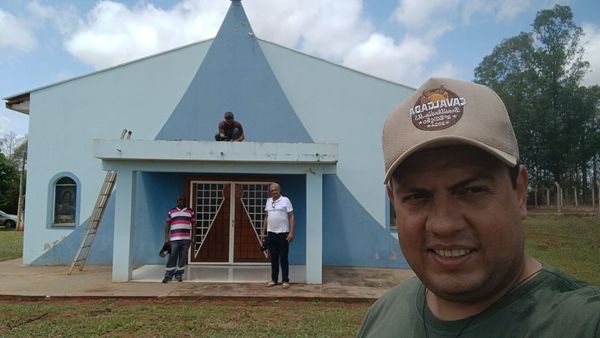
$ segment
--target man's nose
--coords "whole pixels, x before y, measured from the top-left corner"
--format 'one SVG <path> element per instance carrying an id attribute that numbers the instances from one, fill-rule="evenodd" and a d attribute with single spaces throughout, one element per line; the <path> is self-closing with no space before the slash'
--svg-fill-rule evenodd
<path id="1" fill-rule="evenodd" d="M 426 225 L 426 230 L 441 236 L 447 236 L 464 229 L 466 223 L 463 215 L 459 207 L 459 206 L 449 193 L 448 195 L 434 197 L 434 203 L 427 218 Z"/>

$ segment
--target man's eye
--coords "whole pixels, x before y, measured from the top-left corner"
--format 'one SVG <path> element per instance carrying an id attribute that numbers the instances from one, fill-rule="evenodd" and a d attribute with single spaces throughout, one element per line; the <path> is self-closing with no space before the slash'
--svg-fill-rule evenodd
<path id="1" fill-rule="evenodd" d="M 419 201 L 424 199 L 428 197 L 427 194 L 423 193 L 416 193 L 405 196 L 403 199 L 403 201 L 407 202 L 414 201 Z"/>
<path id="2" fill-rule="evenodd" d="M 466 187 L 458 190 L 457 193 L 458 195 L 462 195 L 477 194 L 488 191 L 489 190 L 484 187 L 478 186 L 472 186 L 470 187 Z"/>

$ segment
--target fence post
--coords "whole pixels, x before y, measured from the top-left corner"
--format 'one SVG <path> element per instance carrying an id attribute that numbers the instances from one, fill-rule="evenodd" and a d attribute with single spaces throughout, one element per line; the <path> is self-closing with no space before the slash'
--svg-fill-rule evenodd
<path id="1" fill-rule="evenodd" d="M 537 191 L 538 193 L 537 187 L 536 185 L 536 188 L 534 190 L 534 205 L 536 209 L 538 206 L 538 198 Z"/>
<path id="2" fill-rule="evenodd" d="M 565 206 L 564 195 L 564 190 L 561 186 L 560 191 L 560 202 L 561 208 Z"/>
<path id="3" fill-rule="evenodd" d="M 574 197 L 575 209 L 579 208 L 578 207 L 578 204 L 577 189 L 576 187 L 573 187 L 574 193 Z"/>
<path id="4" fill-rule="evenodd" d="M 600 217 L 600 180 L 596 182 L 596 183 L 598 190 L 599 194 L 598 192 L 599 197 L 598 200 L 599 198 L 598 205 L 598 211 L 597 216 Z"/>
<path id="5" fill-rule="evenodd" d="M 546 204 L 549 209 L 550 206 L 550 189 L 546 187 L 545 186 L 546 194 Z"/>
<path id="6" fill-rule="evenodd" d="M 592 183 L 592 190 L 591 188 L 592 196 L 592 211 L 596 210 L 595 209 L 595 188 Z"/>
<path id="7" fill-rule="evenodd" d="M 556 187 L 556 199 L 557 213 L 561 214 L 561 189 L 559 183 L 555 181 L 554 183 Z"/>

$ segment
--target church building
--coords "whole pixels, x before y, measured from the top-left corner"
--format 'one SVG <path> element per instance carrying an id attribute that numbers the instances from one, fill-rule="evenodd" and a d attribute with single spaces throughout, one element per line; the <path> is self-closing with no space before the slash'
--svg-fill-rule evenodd
<path id="1" fill-rule="evenodd" d="M 350 69 L 259 38 L 255 35 L 239 0 L 233 0 L 216 37 L 151 56 L 5 98 L 7 108 L 29 115 L 28 166 L 23 263 L 30 265 L 69 265 L 78 249 L 107 171 L 115 171 L 117 178 L 86 264 L 110 264 L 114 281 L 133 280 L 135 268 L 146 265 L 164 265 L 164 259 L 157 254 L 163 243 L 165 217 L 180 193 L 185 193 L 196 215 L 189 264 L 227 266 L 266 265 L 268 260 L 260 245 L 259 235 L 270 182 L 280 183 L 283 195 L 292 201 L 296 218 L 296 234 L 290 248 L 290 264 L 304 269 L 306 283 L 322 283 L 324 266 L 409 268 L 399 248 L 383 180 L 381 131 L 386 115 L 415 89 Z M 243 125 L 245 140 L 241 142 L 216 142 L 217 125 L 229 110 Z M 130 139 L 120 139 L 123 129 L 132 131 Z"/>

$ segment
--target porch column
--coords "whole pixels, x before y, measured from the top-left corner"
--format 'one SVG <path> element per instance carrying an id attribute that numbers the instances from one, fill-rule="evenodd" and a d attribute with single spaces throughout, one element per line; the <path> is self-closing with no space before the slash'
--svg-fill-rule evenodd
<path id="1" fill-rule="evenodd" d="M 322 194 L 322 183 L 323 185 L 322 173 L 308 173 L 306 177 L 306 282 L 310 284 L 322 284 Z"/>
<path id="2" fill-rule="evenodd" d="M 131 280 L 132 276 L 132 258 L 133 222 L 133 216 L 135 193 L 136 172 L 129 169 L 117 170 L 117 175 L 115 189 L 115 207 L 114 228 L 113 251 L 112 278 L 112 282 L 123 282 Z"/>

